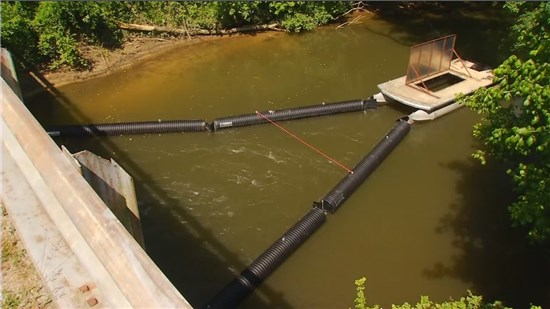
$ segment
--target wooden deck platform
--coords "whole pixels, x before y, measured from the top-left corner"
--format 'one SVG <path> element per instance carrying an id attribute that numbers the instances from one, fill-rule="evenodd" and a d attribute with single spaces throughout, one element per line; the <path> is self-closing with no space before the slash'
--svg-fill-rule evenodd
<path id="1" fill-rule="evenodd" d="M 464 66 L 459 59 L 455 59 L 451 63 L 450 69 L 439 73 L 423 81 L 428 84 L 429 81 L 446 74 L 451 74 L 461 79 L 458 83 L 433 91 L 429 94 L 426 90 L 416 85 L 423 85 L 419 82 L 413 84 L 405 85 L 405 76 L 377 85 L 381 92 L 387 99 L 394 100 L 406 105 L 427 111 L 433 111 L 451 103 L 458 93 L 469 94 L 481 87 L 486 87 L 492 84 L 493 76 L 491 70 L 478 71 L 472 68 L 475 64 L 463 59 Z"/>

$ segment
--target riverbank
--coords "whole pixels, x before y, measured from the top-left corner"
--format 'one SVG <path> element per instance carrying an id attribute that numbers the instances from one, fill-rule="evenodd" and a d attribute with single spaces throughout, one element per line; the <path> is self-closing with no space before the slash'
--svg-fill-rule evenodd
<path id="1" fill-rule="evenodd" d="M 63 69 L 55 71 L 38 71 L 51 85 L 58 87 L 72 83 L 86 80 L 107 75 L 124 69 L 150 59 L 154 58 L 163 53 L 175 49 L 182 49 L 193 47 L 204 42 L 232 38 L 240 35 L 234 36 L 210 36 L 186 38 L 181 36 L 175 36 L 166 38 L 141 36 L 134 36 L 117 49 L 111 50 L 95 46 L 87 46 L 81 50 L 84 57 L 91 60 L 92 64 L 92 68 L 88 70 Z"/>
<path id="2" fill-rule="evenodd" d="M 110 49 L 89 45 L 83 46 L 80 50 L 84 58 L 89 59 L 92 64 L 90 70 L 79 70 L 64 68 L 53 71 L 45 69 L 34 72 L 30 76 L 20 73 L 22 87 L 29 85 L 25 90 L 25 96 L 32 96 L 48 87 L 39 87 L 44 82 L 35 83 L 24 80 L 29 77 L 37 79 L 36 74 L 51 86 L 58 87 L 103 76 L 124 70 L 131 67 L 175 49 L 182 49 L 182 53 L 188 48 L 197 48 L 201 43 L 222 40 L 234 39 L 245 36 L 269 35 L 272 31 L 267 31 L 235 33 L 227 35 L 210 35 L 190 36 L 178 35 L 152 36 L 134 33 L 130 35 L 120 48 Z M 339 24 L 331 24 L 323 27 L 332 27 L 339 28 L 359 22 L 363 18 L 372 17 L 373 12 L 365 10 L 355 10 L 348 13 Z"/>

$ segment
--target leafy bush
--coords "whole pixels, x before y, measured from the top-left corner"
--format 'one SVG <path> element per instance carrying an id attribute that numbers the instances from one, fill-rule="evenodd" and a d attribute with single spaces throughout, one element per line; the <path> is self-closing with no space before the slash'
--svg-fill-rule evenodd
<path id="1" fill-rule="evenodd" d="M 326 24 L 351 7 L 352 3 L 350 2 L 272 2 L 269 4 L 272 11 L 272 13 L 280 19 L 281 25 L 283 28 L 293 32 L 300 32 L 306 30 L 311 30 L 320 25 Z"/>
<path id="2" fill-rule="evenodd" d="M 468 296 L 462 297 L 458 300 L 451 300 L 441 303 L 435 303 L 430 300 L 428 296 L 421 296 L 420 300 L 417 304 L 413 305 L 406 303 L 399 305 L 392 305 L 392 309 L 429 309 L 433 308 L 442 309 L 511 309 L 504 306 L 501 302 L 497 301 L 490 303 L 483 302 L 482 296 L 477 296 L 468 291 Z M 357 295 L 354 301 L 354 309 L 380 309 L 380 305 L 368 306 L 365 295 L 365 284 L 366 278 L 364 277 L 355 281 Z M 533 306 L 532 304 L 531 309 L 543 309 L 539 306 Z"/>
<path id="3" fill-rule="evenodd" d="M 117 22 L 138 23 L 189 29 L 218 29 L 277 22 L 284 28 L 293 32 L 308 30 L 329 22 L 352 6 L 352 2 L 268 2 L 264 1 L 216 2 L 125 1 L 101 2 L 74 1 L 63 1 L 59 2 L 2 2 L 2 46 L 6 46 L 17 56 L 28 64 L 48 63 L 52 69 L 66 66 L 77 68 L 86 68 L 91 64 L 79 53 L 79 48 L 85 45 L 94 44 L 109 48 L 119 47 L 123 41 L 122 31 L 117 27 Z"/>
<path id="4" fill-rule="evenodd" d="M 89 62 L 80 55 L 78 48 L 79 43 L 98 44 L 108 47 L 118 46 L 121 42 L 121 33 L 113 19 L 110 10 L 106 10 L 107 6 L 103 3 L 91 2 L 81 2 L 41 2 L 38 7 L 36 14 L 33 21 L 33 25 L 39 34 L 38 41 L 38 48 L 40 53 L 52 60 L 51 67 L 56 68 L 65 65 L 75 68 L 83 68 L 88 66 Z"/>
<path id="5" fill-rule="evenodd" d="M 121 21 L 142 24 L 151 24 L 161 26 L 212 29 L 218 28 L 217 5 L 215 2 L 195 2 L 147 1 L 145 2 L 118 2 L 119 10 L 115 13 Z"/>
<path id="6" fill-rule="evenodd" d="M 75 38 L 75 36 L 69 33 L 61 34 L 64 32 L 60 32 L 56 33 L 44 33 L 40 35 L 38 46 L 39 52 L 47 57 L 51 60 L 50 68 L 55 69 L 65 65 L 75 68 L 83 68 L 88 66 L 89 64 L 80 54 L 78 50 L 78 44 Z"/>
<path id="7" fill-rule="evenodd" d="M 89 65 L 88 61 L 82 57 L 79 51 L 79 44 L 95 44 L 107 47 L 118 47 L 122 41 L 122 33 L 118 28 L 114 17 L 119 11 L 113 10 L 121 5 L 111 3 L 78 1 L 80 2 L 1 2 L 2 16 L 2 46 L 6 47 L 26 64 L 35 65 L 48 61 L 53 69 L 64 65 L 76 68 L 83 68 Z"/>
<path id="8" fill-rule="evenodd" d="M 486 146 L 473 155 L 484 164 L 489 157 L 507 163 L 512 167 L 507 172 L 513 180 L 518 198 L 509 208 L 513 222 L 517 225 L 529 227 L 528 238 L 542 244 L 550 244 L 550 196 L 548 192 L 550 188 L 550 65 L 548 61 L 550 54 L 550 3 L 546 2 L 526 3 L 514 2 L 504 4 L 511 12 L 517 15 L 516 23 L 512 28 L 511 34 L 515 38 L 510 50 L 513 54 L 494 71 L 496 86 L 488 89 L 482 88 L 470 96 L 460 99 L 468 106 L 484 116 L 481 122 L 475 125 L 473 134 Z"/>
<path id="9" fill-rule="evenodd" d="M 120 44 L 121 34 L 114 19 L 112 8 L 109 3 L 97 2 L 80 1 L 76 2 L 40 2 L 34 21 L 35 25 L 41 32 L 56 33 L 67 32 L 75 35 L 77 40 L 89 43 L 101 44 L 109 46 L 116 46 Z"/>
<path id="10" fill-rule="evenodd" d="M 263 22 L 267 22 L 271 19 L 271 15 L 268 10 L 268 6 L 264 3 L 256 1 L 244 1 L 240 2 L 226 1 L 218 2 L 216 6 L 217 18 L 223 28 L 228 28 L 250 24 L 257 24 Z"/>
<path id="11" fill-rule="evenodd" d="M 1 44 L 26 63 L 33 65 L 37 64 L 44 60 L 38 51 L 37 47 L 38 35 L 31 24 L 36 10 L 37 3 L 31 2 L 1 2 L 1 9 L 2 20 L 1 31 Z"/>
<path id="12" fill-rule="evenodd" d="M 219 24 L 217 17 L 216 7 L 216 3 L 206 2 L 185 2 L 185 15 L 187 18 L 186 22 L 190 28 L 210 29 L 214 29 L 218 28 Z"/>

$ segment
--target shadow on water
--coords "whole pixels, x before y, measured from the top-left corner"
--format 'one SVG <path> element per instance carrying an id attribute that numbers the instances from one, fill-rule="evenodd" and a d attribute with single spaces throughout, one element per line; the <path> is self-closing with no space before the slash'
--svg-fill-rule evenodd
<path id="1" fill-rule="evenodd" d="M 56 140 L 57 145 L 64 145 L 73 153 L 86 149 L 105 158 L 111 158 L 116 154 L 115 159 L 134 179 L 140 212 L 145 244 L 147 253 L 185 298 L 196 308 L 203 308 L 212 297 L 236 276 L 228 267 L 233 266 L 238 273 L 247 266 L 240 262 L 237 255 L 231 252 L 206 229 L 180 206 L 183 202 L 173 198 L 161 187 L 151 181 L 152 177 L 107 138 L 85 137 L 83 138 L 65 138 Z M 40 102 L 34 102 L 38 108 L 50 108 L 49 104 L 60 104 L 56 108 L 56 113 L 60 110 L 68 115 L 67 119 L 73 123 L 91 123 L 88 118 L 78 111 L 71 102 L 42 76 L 36 72 L 23 69 L 19 74 L 23 94 L 32 89 L 45 88 L 46 92 L 40 94 Z M 275 303 L 278 308 L 291 308 L 281 293 L 264 284 L 261 293 L 252 293 L 247 301 L 255 307 L 272 307 Z M 198 267 L 208 271 L 200 274 L 191 270 Z M 39 79 L 40 83 L 34 79 Z"/>
<path id="2" fill-rule="evenodd" d="M 513 200 L 512 185 L 503 168 L 494 164 L 483 166 L 472 157 L 468 162 L 456 161 L 445 163 L 446 167 L 459 173 L 460 178 L 457 182 L 457 191 L 461 193 L 461 199 L 452 205 L 452 211 L 441 218 L 436 233 L 450 233 L 453 239 L 452 244 L 457 250 L 458 254 L 452 257 L 450 264 L 438 263 L 425 271 L 424 275 L 431 278 L 453 277 L 469 283 L 473 293 L 483 295 L 487 301 L 501 300 L 505 305 L 517 308 L 525 308 L 532 304 L 550 308 L 550 262 L 540 248 L 528 244 L 525 230 L 513 228 L 506 208 Z"/>
<path id="3" fill-rule="evenodd" d="M 456 2 L 450 1 L 404 2 L 380 1 L 369 3 L 369 7 L 377 13 L 376 17 L 391 22 L 391 28 L 387 37 L 403 45 L 409 46 L 450 34 L 457 34 L 456 51 L 464 58 L 480 62 L 494 67 L 504 60 L 503 56 L 498 50 L 502 40 L 506 38 L 511 21 L 502 8 L 502 4 L 483 1 Z M 495 24 L 502 24 L 496 28 Z"/>

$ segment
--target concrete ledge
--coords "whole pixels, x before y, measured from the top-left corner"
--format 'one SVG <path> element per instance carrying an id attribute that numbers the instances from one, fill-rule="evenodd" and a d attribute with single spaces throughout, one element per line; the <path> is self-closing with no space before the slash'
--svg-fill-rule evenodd
<path id="1" fill-rule="evenodd" d="M 167 308 L 192 308 L 127 231 L 47 134 L 3 78 L 0 85 L 2 94 L 1 118 L 3 167 L 2 172 L 2 200 L 8 212 L 12 217 L 15 226 L 37 269 L 60 307 L 105 307 L 126 308 L 130 307 Z"/>

